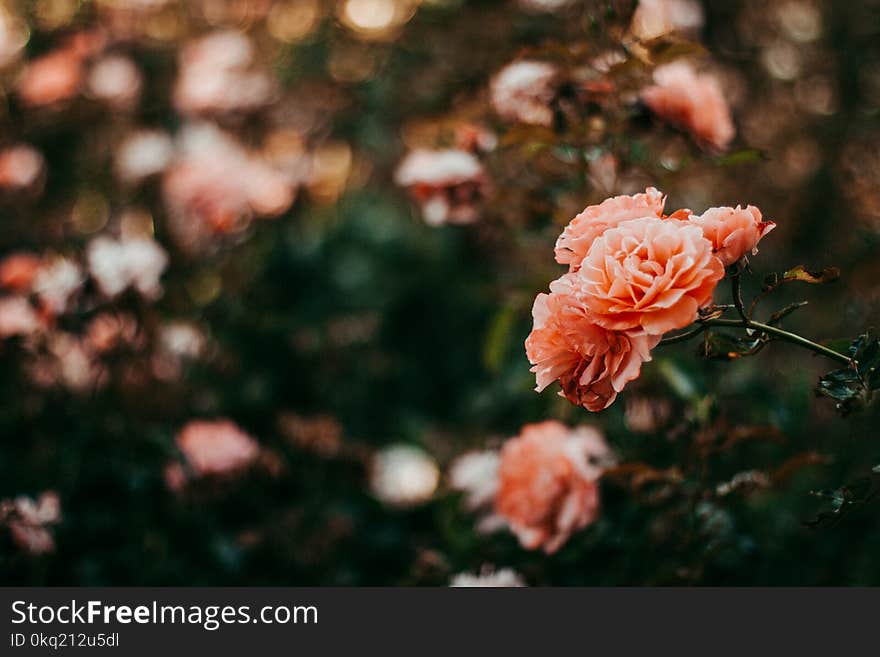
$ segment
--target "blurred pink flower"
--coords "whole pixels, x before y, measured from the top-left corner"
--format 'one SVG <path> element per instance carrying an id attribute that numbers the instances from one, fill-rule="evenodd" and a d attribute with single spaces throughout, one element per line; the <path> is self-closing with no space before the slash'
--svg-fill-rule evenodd
<path id="1" fill-rule="evenodd" d="M 700 226 L 705 237 L 712 243 L 715 254 L 725 266 L 731 265 L 744 256 L 757 253 L 757 245 L 763 236 L 775 228 L 775 223 L 763 220 L 759 209 L 750 205 L 745 208 L 716 207 L 706 210 L 702 215 L 690 217 L 690 222 Z"/>
<path id="2" fill-rule="evenodd" d="M 35 59 L 28 63 L 17 82 L 17 92 L 24 105 L 37 107 L 49 105 L 69 100 L 76 96 L 80 87 L 82 75 L 82 58 L 70 49 L 59 49 Z"/>
<path id="3" fill-rule="evenodd" d="M 162 186 L 163 197 L 169 212 L 169 230 L 180 248 L 190 252 L 198 252 L 209 246 L 215 237 L 239 233 L 247 227 L 253 217 L 276 217 L 285 212 L 293 203 L 300 180 L 293 174 L 283 172 L 248 151 L 232 137 L 209 124 L 186 126 L 179 137 L 179 157 L 165 173 Z"/>
<path id="4" fill-rule="evenodd" d="M 40 377 L 45 385 L 59 385 L 75 393 L 86 393 L 103 386 L 107 383 L 106 371 L 102 367 L 88 341 L 75 335 L 60 331 L 55 331 L 47 336 L 48 355 L 36 363 L 33 373 Z"/>
<path id="5" fill-rule="evenodd" d="M 131 237 L 115 240 L 107 236 L 100 236 L 93 239 L 88 245 L 87 258 L 90 274 L 103 294 L 111 298 L 117 296 L 130 287 L 136 290 L 147 299 L 155 299 L 162 295 L 162 288 L 159 280 L 168 264 L 168 256 L 164 249 L 150 237 Z"/>
<path id="6" fill-rule="evenodd" d="M 470 153 L 456 149 L 438 150 L 417 149 L 409 153 L 400 164 L 395 174 L 395 182 L 408 190 L 419 205 L 425 222 L 433 226 L 445 224 L 467 224 L 475 222 L 479 217 L 479 202 L 487 195 L 489 186 L 488 179 L 482 165 L 476 157 Z"/>
<path id="7" fill-rule="evenodd" d="M 39 180 L 45 170 L 45 162 L 43 156 L 34 148 L 25 144 L 19 144 L 0 151 L 0 188 L 12 190 L 20 190 L 33 187 Z"/>
<path id="8" fill-rule="evenodd" d="M 567 225 L 557 240 L 555 248 L 556 262 L 569 265 L 570 271 L 577 271 L 595 239 L 600 236 L 608 229 L 622 222 L 637 218 L 662 216 L 666 196 L 651 186 L 644 193 L 631 196 L 619 196 L 607 199 L 598 205 L 588 206 Z"/>
<path id="9" fill-rule="evenodd" d="M 631 21 L 631 31 L 637 38 L 645 41 L 658 38 L 679 31 L 687 31 L 699 29 L 703 24 L 703 13 L 702 8 L 698 0 L 639 0 L 638 5 Z"/>
<path id="10" fill-rule="evenodd" d="M 0 522 L 6 525 L 15 544 L 23 551 L 33 556 L 38 556 L 55 552 L 55 542 L 49 527 L 61 521 L 61 508 L 59 496 L 53 491 L 46 491 L 36 500 L 23 496 L 0 502 Z"/>
<path id="11" fill-rule="evenodd" d="M 694 321 L 698 310 L 711 300 L 715 287 L 724 274 L 724 267 L 712 251 L 712 244 L 704 237 L 701 228 L 681 221 L 644 218 L 624 222 L 608 230 L 594 241 L 578 272 L 563 277 L 566 293 L 578 298 L 596 323 L 608 329 L 620 331 L 641 332 L 656 336 L 687 325 Z"/>
<path id="12" fill-rule="evenodd" d="M 220 31 L 201 37 L 187 45 L 180 53 L 178 78 L 174 90 L 174 105 L 183 114 L 204 114 L 251 111 L 267 104 L 275 93 L 275 84 L 267 71 L 255 67 L 255 55 L 252 42 L 245 34 L 233 31 Z"/>
<path id="13" fill-rule="evenodd" d="M 138 346 L 138 326 L 136 318 L 128 313 L 119 314 L 104 312 L 95 316 L 88 324 L 86 328 L 85 339 L 87 345 L 94 352 L 99 354 L 111 351 L 122 345 L 133 346 Z"/>
<path id="14" fill-rule="evenodd" d="M 597 480 L 605 467 L 615 460 L 601 433 L 593 427 L 569 428 L 557 421 L 549 420 L 536 424 L 525 425 L 518 436 L 507 441 L 501 450 L 500 485 L 496 501 L 496 511 L 505 519 L 523 547 L 530 550 L 541 548 L 548 554 L 556 552 L 572 534 L 594 522 L 599 512 L 599 489 Z"/>
<path id="15" fill-rule="evenodd" d="M 502 587 L 506 588 L 526 586 L 525 582 L 521 575 L 515 571 L 509 568 L 505 568 L 494 570 L 490 568 L 484 567 L 479 574 L 465 573 L 460 573 L 455 575 L 450 582 L 450 587 Z"/>
<path id="16" fill-rule="evenodd" d="M 123 182 L 136 184 L 149 177 L 164 171 L 174 157 L 174 146 L 170 136 L 163 131 L 146 129 L 138 129 L 129 134 L 116 150 L 115 157 L 115 168 L 117 175 Z"/>
<path id="17" fill-rule="evenodd" d="M 0 339 L 16 335 L 24 336 L 38 331 L 43 324 L 32 306 L 25 297 L 16 296 L 10 297 L 0 297 Z"/>
<path id="18" fill-rule="evenodd" d="M 697 73 L 688 62 L 674 62 L 657 68 L 654 72 L 654 84 L 642 90 L 641 99 L 659 117 L 689 132 L 700 142 L 714 149 L 724 150 L 735 137 L 735 129 L 728 104 L 717 78 L 709 73 Z"/>
<path id="19" fill-rule="evenodd" d="M 234 423 L 224 418 L 212 421 L 194 420 L 186 424 L 177 435 L 176 442 L 187 463 L 196 477 L 233 474 L 249 467 L 259 456 L 259 445 L 252 437 L 244 432 Z"/>
<path id="20" fill-rule="evenodd" d="M 41 267 L 41 258 L 31 253 L 20 252 L 8 255 L 0 261 L 0 286 L 9 289 L 21 292 L 30 290 L 34 280 Z"/>
<path id="21" fill-rule="evenodd" d="M 86 87 L 89 94 L 96 99 L 104 102 L 113 108 L 119 110 L 131 109 L 138 101 L 143 83 L 141 72 L 136 65 L 130 58 L 120 55 L 107 55 L 94 62 L 89 72 Z"/>
<path id="22" fill-rule="evenodd" d="M 551 103 L 557 92 L 557 69 L 550 63 L 528 60 L 521 60 L 509 64 L 494 76 L 490 83 L 490 94 L 493 107 L 500 117 L 505 120 L 549 127 L 554 119 Z"/>
<path id="23" fill-rule="evenodd" d="M 518 5 L 523 9 L 530 12 L 534 12 L 551 13 L 564 8 L 573 2 L 571 0 L 518 0 Z"/>
<path id="24" fill-rule="evenodd" d="M 533 307 L 534 326 L 525 343 L 527 355 L 536 376 L 536 391 L 540 392 L 556 380 L 561 383 L 561 394 L 574 403 L 595 412 L 610 406 L 628 382 L 639 377 L 642 363 L 651 360 L 650 351 L 661 338 L 644 335 L 632 335 L 603 328 L 588 313 L 582 300 L 577 297 L 572 285 L 577 274 L 568 274 L 551 284 L 551 294 L 538 294 Z"/>
<path id="25" fill-rule="evenodd" d="M 448 471 L 448 480 L 450 488 L 465 493 L 465 506 L 471 510 L 484 508 L 492 504 L 498 488 L 498 478 L 499 456 L 498 452 L 493 450 L 467 452 L 457 457 L 451 464 Z"/>
<path id="26" fill-rule="evenodd" d="M 53 316 L 64 314 L 69 310 L 72 300 L 82 287 L 84 280 L 84 275 L 80 266 L 72 260 L 64 257 L 53 257 L 44 261 L 33 280 L 33 290 L 37 295 L 42 305 L 43 310 Z"/>
<path id="27" fill-rule="evenodd" d="M 370 489 L 374 496 L 382 502 L 390 506 L 404 508 L 419 505 L 429 500 L 434 493 L 439 482 L 440 473 L 435 460 L 425 451 L 413 445 L 405 444 L 391 444 L 374 453 L 370 466 Z"/>

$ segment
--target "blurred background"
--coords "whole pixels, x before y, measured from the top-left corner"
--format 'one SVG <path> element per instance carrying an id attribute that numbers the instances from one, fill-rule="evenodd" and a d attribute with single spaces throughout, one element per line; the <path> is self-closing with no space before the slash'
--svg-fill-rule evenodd
<path id="1" fill-rule="evenodd" d="M 654 185 L 669 195 L 667 209 L 753 203 L 775 223 L 743 284 L 750 299 L 767 276 L 796 266 L 841 268 L 840 280 L 824 285 L 784 286 L 766 311 L 808 298 L 785 326 L 817 340 L 853 338 L 880 319 L 880 3 L 780 0 L 642 2 L 557 0 L 37 0 L 2 3 L 0 23 L 0 583 L 38 585 L 445 585 L 455 573 L 510 566 L 530 585 L 660 584 L 865 585 L 880 584 L 876 408 L 842 416 L 813 389 L 830 364 L 782 343 L 735 362 L 701 358 L 695 342 L 663 347 L 611 409 L 593 415 L 548 391 L 537 395 L 523 348 L 535 295 L 560 273 L 552 247 L 561 228 L 587 204 Z M 602 517 L 553 556 L 523 550 L 508 532 L 484 532 L 445 476 L 451 461 L 471 449 L 496 448 L 525 424 L 548 418 L 600 426 L 626 469 L 602 482 Z M 684 56 L 715 74 L 731 107 L 737 135 L 724 153 L 706 148 L 650 114 L 637 98 L 656 65 Z M 543 114 L 513 122 L 498 97 L 498 71 L 524 57 L 550 62 L 565 81 L 547 94 Z M 406 155 L 424 148 L 457 153 L 448 163 L 400 166 Z"/>

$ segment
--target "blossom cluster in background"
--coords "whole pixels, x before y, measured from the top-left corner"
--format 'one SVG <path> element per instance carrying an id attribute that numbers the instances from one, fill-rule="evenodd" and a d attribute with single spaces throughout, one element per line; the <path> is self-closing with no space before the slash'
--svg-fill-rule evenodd
<path id="1" fill-rule="evenodd" d="M 871 406 L 843 421 L 807 393 L 828 364 L 778 348 L 742 359 L 765 344 L 724 330 L 659 347 L 725 305 L 727 276 L 782 330 L 841 339 L 880 319 L 876 250 L 880 213 L 880 59 L 876 2 L 656 0 L 193 0 L 7 0 L 0 7 L 0 392 L 0 577 L 13 584 L 451 584 L 458 587 L 575 584 L 874 583 L 876 457 L 867 439 L 877 418 Z M 852 341 L 828 340 L 821 345 L 843 354 Z"/>

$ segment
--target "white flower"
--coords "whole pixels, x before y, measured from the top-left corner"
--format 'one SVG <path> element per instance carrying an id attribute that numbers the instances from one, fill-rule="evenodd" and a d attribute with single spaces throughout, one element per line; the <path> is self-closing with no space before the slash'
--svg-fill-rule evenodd
<path id="1" fill-rule="evenodd" d="M 439 482 L 439 470 L 433 458 L 421 449 L 408 445 L 399 444 L 384 448 L 375 455 L 372 462 L 370 483 L 373 494 L 385 504 L 402 507 L 413 506 L 426 501 L 432 496 Z"/>
<path id="2" fill-rule="evenodd" d="M 434 151 L 425 149 L 417 149 L 408 154 L 399 167 L 395 175 L 395 182 L 402 187 L 409 187 L 415 185 L 425 185 L 435 187 L 445 187 L 473 180 L 480 177 L 483 173 L 483 168 L 479 161 L 471 154 L 464 151 L 452 149 Z"/>
<path id="3" fill-rule="evenodd" d="M 550 126 L 553 120 L 553 112 L 550 105 L 556 93 L 556 84 L 557 70 L 551 63 L 529 60 L 521 60 L 509 64 L 496 74 L 490 83 L 490 94 L 493 107 L 500 117 L 505 120 L 535 125 Z"/>
<path id="4" fill-rule="evenodd" d="M 465 493 L 465 504 L 470 510 L 474 510 L 491 505 L 498 488 L 498 470 L 500 459 L 497 451 L 486 450 L 468 452 L 458 457 L 450 466 L 448 474 L 448 480 L 451 488 Z"/>
<path id="5" fill-rule="evenodd" d="M 48 310 L 54 314 L 61 314 L 67 311 L 71 298 L 81 287 L 84 277 L 82 270 L 76 263 L 66 258 L 57 258 L 40 269 L 35 278 L 33 287 L 35 292 Z"/>
<path id="6" fill-rule="evenodd" d="M 92 97 L 105 102 L 116 108 L 126 108 L 132 106 L 138 99 L 142 85 L 142 77 L 140 71 L 130 58 L 119 55 L 108 55 L 96 61 L 90 72 L 87 83 L 88 92 Z"/>
<path id="7" fill-rule="evenodd" d="M 115 158 L 115 166 L 117 174 L 124 182 L 137 183 L 150 176 L 161 172 L 167 167 L 174 155 L 174 148 L 172 140 L 166 133 L 156 130 L 138 130 L 129 135 L 117 150 Z"/>
<path id="8" fill-rule="evenodd" d="M 703 23 L 703 9 L 697 0 L 640 0 L 632 18 L 631 29 L 633 35 L 642 40 L 651 40 L 676 31 L 699 29 Z"/>
<path id="9" fill-rule="evenodd" d="M 450 587 L 525 587 L 526 585 L 521 575 L 509 568 L 503 568 L 493 572 L 490 568 L 484 567 L 480 574 L 462 573 L 455 575 L 450 582 Z"/>
<path id="10" fill-rule="evenodd" d="M 200 38 L 184 48 L 179 57 L 179 75 L 174 91 L 174 103 L 178 110 L 184 113 L 207 113 L 251 110 L 265 105 L 272 97 L 275 87 L 272 79 L 264 70 L 253 70 L 254 50 L 251 42 L 245 35 L 232 31 L 220 31 Z"/>
<path id="11" fill-rule="evenodd" d="M 90 272 L 102 292 L 109 297 L 115 297 L 131 286 L 148 299 L 158 298 L 163 293 L 159 280 L 168 263 L 168 257 L 164 249 L 153 240 L 145 237 L 131 237 L 116 241 L 106 236 L 100 236 L 91 241 L 88 247 L 87 258 Z"/>

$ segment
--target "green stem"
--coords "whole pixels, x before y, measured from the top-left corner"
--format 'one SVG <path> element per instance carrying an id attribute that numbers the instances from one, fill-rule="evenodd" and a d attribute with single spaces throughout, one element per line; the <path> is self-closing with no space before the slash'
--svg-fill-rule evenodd
<path id="1" fill-rule="evenodd" d="M 741 282 L 741 273 L 742 263 L 735 263 L 736 270 L 731 276 L 731 286 L 734 305 L 741 318 L 745 321 L 750 321 L 750 316 L 746 313 L 742 297 Z"/>
<path id="2" fill-rule="evenodd" d="M 847 365 L 852 365 L 853 361 L 849 357 L 794 333 L 767 324 L 745 319 L 728 319 L 717 318 L 705 320 L 697 320 L 701 327 L 721 326 L 751 329 L 797 345 Z M 662 344 L 668 344 L 692 337 L 698 334 L 700 330 L 692 330 L 683 334 L 664 340 Z"/>

